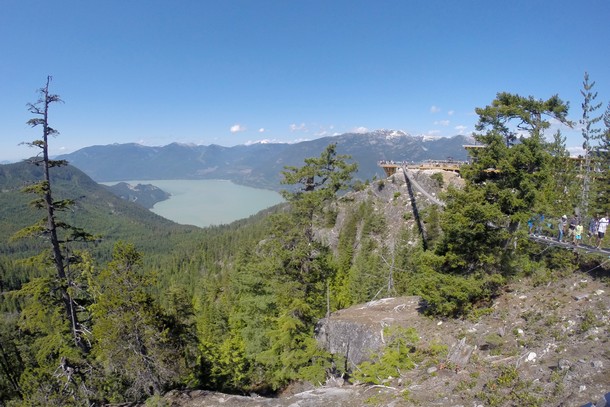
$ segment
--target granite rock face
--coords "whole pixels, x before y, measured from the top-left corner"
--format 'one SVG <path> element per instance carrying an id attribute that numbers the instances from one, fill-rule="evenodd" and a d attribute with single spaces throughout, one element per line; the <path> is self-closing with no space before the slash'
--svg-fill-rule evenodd
<path id="1" fill-rule="evenodd" d="M 351 368 L 369 359 L 371 354 L 379 351 L 385 344 L 383 332 L 384 328 L 390 326 L 413 327 L 417 329 L 419 325 L 433 323 L 418 316 L 421 299 L 415 296 L 409 297 L 386 298 L 355 306 L 333 313 L 327 318 L 321 319 L 316 328 L 316 337 L 320 346 L 331 353 L 345 357 Z"/>

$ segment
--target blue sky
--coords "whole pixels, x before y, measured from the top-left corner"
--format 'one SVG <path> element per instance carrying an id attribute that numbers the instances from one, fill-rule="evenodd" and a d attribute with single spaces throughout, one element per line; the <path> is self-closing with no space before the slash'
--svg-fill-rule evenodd
<path id="1" fill-rule="evenodd" d="M 30 117 L 25 104 L 34 101 L 48 74 L 54 76 L 51 89 L 66 101 L 51 108 L 51 125 L 62 133 L 51 142 L 51 153 L 70 152 L 89 145 L 136 142 L 146 145 L 164 145 L 174 142 L 231 146 L 263 140 L 290 142 L 349 132 L 383 128 L 404 130 L 412 134 L 448 136 L 472 133 L 477 119 L 473 109 L 489 104 L 498 92 L 506 91 L 544 99 L 556 94 L 571 103 L 570 118 L 579 120 L 583 74 L 589 71 L 604 111 L 610 98 L 610 2 L 606 0 L 529 0 L 499 1 L 377 0 L 373 1 L 303 0 L 168 1 L 148 0 L 62 1 L 0 0 L 0 160 L 18 160 L 35 152 L 18 143 L 38 138 L 40 133 L 24 124 Z M 566 131 L 569 146 L 581 145 L 580 132 Z"/>

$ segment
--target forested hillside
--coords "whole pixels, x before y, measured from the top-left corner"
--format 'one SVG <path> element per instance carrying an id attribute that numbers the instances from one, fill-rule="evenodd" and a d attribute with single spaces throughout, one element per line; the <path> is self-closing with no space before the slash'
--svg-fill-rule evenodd
<path id="1" fill-rule="evenodd" d="M 151 254 L 169 251 L 182 241 L 187 241 L 190 235 L 196 232 L 198 228 L 176 224 L 139 206 L 121 199 L 104 187 L 98 184 L 77 168 L 70 166 L 53 169 L 51 181 L 57 193 L 57 198 L 75 200 L 74 205 L 62 214 L 65 221 L 75 224 L 100 237 L 97 254 L 108 253 L 114 243 L 118 240 L 132 241 L 143 250 Z M 16 232 L 37 220 L 42 215 L 28 204 L 32 196 L 21 192 L 22 188 L 41 180 L 43 175 L 42 168 L 25 161 L 21 163 L 0 165 L 0 244 L 1 253 L 15 252 L 31 246 L 31 250 L 39 250 L 42 245 L 34 242 L 13 242 L 7 246 L 8 239 Z"/>
<path id="2" fill-rule="evenodd" d="M 116 195 L 124 199 L 137 204 L 145 208 L 149 209 L 153 208 L 155 204 L 170 198 L 170 194 L 151 184 L 141 184 L 131 185 L 125 182 L 121 182 L 114 185 L 108 186 L 107 188 Z"/>
<path id="3" fill-rule="evenodd" d="M 566 103 L 555 96 L 545 100 L 500 92 L 489 106 L 477 109 L 479 123 L 476 138 L 481 147 L 470 151 L 471 163 L 460 168 L 460 175 L 418 173 L 419 180 L 445 203 L 445 208 L 429 204 L 398 177 L 353 183 L 358 162 L 342 152 L 337 144 L 328 144 L 296 165 L 284 167 L 280 172 L 286 204 L 228 226 L 200 229 L 175 225 L 109 193 L 63 161 L 47 157 L 48 136 L 56 133 L 49 125 L 48 108 L 60 99 L 49 92 L 49 81 L 37 103 L 29 106 L 34 118 L 30 124 L 43 130 L 41 139 L 30 143 L 42 153 L 30 162 L 0 167 L 2 224 L 2 257 L 0 261 L 0 399 L 10 405 L 99 405 L 126 402 L 161 402 L 160 396 L 171 389 L 209 389 L 241 394 L 274 395 L 293 383 L 306 382 L 316 384 L 339 377 L 346 382 L 383 385 L 396 378 L 398 387 L 417 364 L 447 368 L 447 348 L 443 343 L 419 343 L 415 329 L 387 332 L 388 348 L 357 367 L 319 347 L 314 335 L 317 321 L 337 310 L 382 297 L 411 295 L 421 299 L 417 312 L 446 321 L 477 318 L 493 312 L 494 301 L 515 283 L 545 284 L 579 268 L 596 271 L 591 277 L 607 287 L 608 269 L 605 257 L 544 245 L 528 238 L 528 222 L 554 235 L 560 215 L 578 212 L 581 225 L 596 217 L 602 224 L 610 208 L 607 191 L 610 168 L 610 109 L 604 114 L 604 127 L 590 138 L 586 161 L 569 159 L 561 132 L 544 136 L 551 119 L 568 124 Z M 553 393 L 521 386 L 518 367 L 495 370 L 487 391 L 469 395 L 470 401 L 490 405 L 541 405 L 545 402 L 560 403 L 564 393 L 558 389 Z M 591 308 L 583 328 L 608 333 L 606 310 Z M 408 403 L 407 389 L 398 395 Z M 589 185 L 583 195 L 582 180 Z M 517 128 L 528 136 L 517 137 Z M 608 247 L 607 236 L 599 246 Z M 596 244 L 594 236 L 584 243 Z"/>

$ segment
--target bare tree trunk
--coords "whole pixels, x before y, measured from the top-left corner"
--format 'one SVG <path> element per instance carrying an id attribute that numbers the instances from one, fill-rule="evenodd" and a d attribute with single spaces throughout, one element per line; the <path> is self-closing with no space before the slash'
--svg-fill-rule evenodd
<path id="1" fill-rule="evenodd" d="M 48 140 L 49 136 L 57 132 L 49 126 L 48 117 L 48 112 L 50 103 L 61 100 L 55 95 L 49 95 L 49 86 L 51 78 L 50 75 L 47 79 L 46 86 L 41 90 L 44 98 L 43 105 L 43 110 L 36 108 L 33 112 L 43 116 L 42 127 L 43 125 L 43 142 L 42 146 L 44 175 L 45 184 L 43 197 L 45 204 L 47 215 L 47 231 L 50 236 L 52 248 L 53 260 L 58 279 L 65 284 L 60 285 L 60 290 L 66 313 L 71 325 L 72 333 L 75 345 L 84 349 L 86 346 L 81 340 L 78 330 L 78 323 L 73 300 L 68 292 L 70 281 L 67 275 L 65 265 L 65 261 L 57 231 L 57 224 L 55 218 L 55 208 L 52 196 L 50 173 L 51 162 L 48 152 Z"/>

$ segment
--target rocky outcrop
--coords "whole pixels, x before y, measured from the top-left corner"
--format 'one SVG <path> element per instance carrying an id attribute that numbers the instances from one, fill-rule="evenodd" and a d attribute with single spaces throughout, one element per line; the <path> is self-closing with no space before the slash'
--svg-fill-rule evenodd
<path id="1" fill-rule="evenodd" d="M 419 332 L 429 332 L 435 324 L 432 320 L 420 317 L 420 298 L 415 296 L 409 297 L 387 298 L 369 302 L 365 304 L 361 304 L 333 313 L 327 318 L 322 319 L 318 324 L 316 330 L 316 337 L 320 346 L 333 354 L 345 357 L 351 368 L 370 358 L 371 354 L 380 351 L 385 344 L 384 328 L 389 326 L 412 327 Z"/>
<path id="2" fill-rule="evenodd" d="M 414 327 L 419 337 L 419 346 L 424 349 L 433 342 L 446 346 L 446 354 L 420 361 L 414 369 L 402 371 L 398 376 L 383 379 L 383 385 L 366 385 L 346 376 L 331 378 L 321 388 L 309 384 L 294 384 L 276 397 L 240 396 L 199 390 L 171 391 L 159 401 L 173 407 L 212 407 L 229 406 L 258 407 L 306 407 L 315 406 L 360 407 L 364 405 L 403 406 L 473 406 L 490 405 L 493 399 L 498 406 L 536 405 L 609 407 L 603 397 L 609 391 L 610 357 L 608 346 L 610 323 L 610 300 L 606 281 L 578 272 L 535 285 L 528 279 L 515 281 L 497 298 L 486 314 L 477 318 L 458 320 L 438 320 L 419 313 L 419 297 L 402 297 L 382 299 L 335 312 L 318 324 L 317 337 L 322 346 L 337 355 L 346 356 L 352 366 L 384 346 L 383 326 Z"/>

